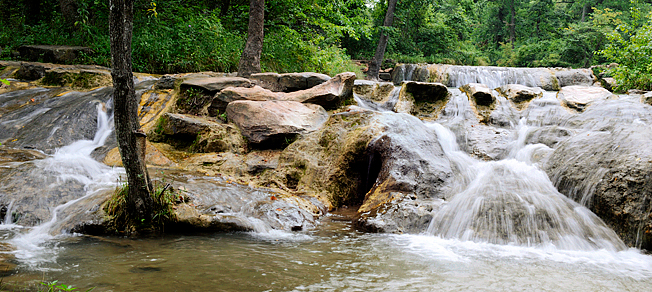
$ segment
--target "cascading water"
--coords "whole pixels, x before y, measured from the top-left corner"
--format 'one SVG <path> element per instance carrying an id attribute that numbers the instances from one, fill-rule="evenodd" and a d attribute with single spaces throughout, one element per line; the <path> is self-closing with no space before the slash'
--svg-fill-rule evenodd
<path id="1" fill-rule="evenodd" d="M 497 244 L 510 244 L 530 246 L 552 246 L 563 249 L 578 250 L 605 249 L 615 251 L 625 249 L 625 246 L 615 233 L 604 225 L 601 220 L 586 208 L 578 204 L 559 193 L 543 171 L 531 164 L 527 153 L 532 153 L 532 148 L 521 148 L 512 156 L 500 161 L 483 162 L 471 158 L 465 153 L 458 150 L 455 135 L 440 124 L 431 124 L 437 133 L 439 142 L 448 157 L 458 168 L 458 183 L 465 184 L 462 191 L 451 195 L 448 202 L 434 217 L 428 229 L 428 233 L 445 238 L 485 242 Z M 534 147 L 547 147 L 544 145 L 538 145 Z"/>
<path id="2" fill-rule="evenodd" d="M 36 266 L 44 262 L 50 262 L 56 260 L 56 248 L 48 242 L 61 234 L 61 226 L 80 210 L 66 210 L 81 201 L 89 199 L 106 189 L 115 187 L 120 169 L 107 166 L 95 160 L 90 156 L 93 150 L 104 145 L 113 128 L 112 117 L 108 117 L 105 104 L 97 103 L 97 130 L 93 140 L 80 140 L 56 150 L 55 154 L 45 159 L 35 162 L 37 168 L 42 170 L 45 175 L 55 177 L 56 181 L 50 185 L 41 187 L 50 188 L 54 185 L 64 184 L 71 180 L 83 184 L 84 194 L 80 197 L 74 198 L 56 207 L 51 210 L 51 219 L 43 224 L 31 228 L 28 232 L 19 234 L 8 242 L 16 247 L 15 257 L 30 266 Z"/>

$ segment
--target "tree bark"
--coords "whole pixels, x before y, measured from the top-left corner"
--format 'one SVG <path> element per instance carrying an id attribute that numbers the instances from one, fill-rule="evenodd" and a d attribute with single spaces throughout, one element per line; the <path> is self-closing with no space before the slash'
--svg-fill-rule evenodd
<path id="1" fill-rule="evenodd" d="M 515 0 L 512 0 L 511 3 L 510 11 L 511 21 L 509 25 L 510 41 L 512 49 L 516 48 L 515 47 Z"/>
<path id="2" fill-rule="evenodd" d="M 132 67 L 131 47 L 133 23 L 133 6 L 134 0 L 110 0 L 110 7 L 109 26 L 112 67 L 111 73 L 114 87 L 114 109 L 116 135 L 123 164 L 126 170 L 128 186 L 127 203 L 127 213 L 131 219 L 143 219 L 150 221 L 152 214 L 153 199 L 150 195 L 152 187 L 145 163 L 144 156 L 145 134 L 141 131 L 138 115 L 138 102 L 135 95 Z"/>
<path id="3" fill-rule="evenodd" d="M 369 66 L 366 79 L 371 80 L 378 80 L 380 67 L 381 67 L 389 36 L 382 32 L 381 31 L 380 37 L 376 51 L 374 57 Z M 388 5 L 383 25 L 385 27 L 391 27 L 394 19 L 394 13 L 397 1 L 398 0 L 388 0 Z"/>
<path id="4" fill-rule="evenodd" d="M 250 0 L 248 34 L 248 38 L 239 63 L 237 76 L 242 77 L 248 77 L 252 74 L 261 72 L 260 64 L 264 35 L 264 12 L 265 0 Z"/>

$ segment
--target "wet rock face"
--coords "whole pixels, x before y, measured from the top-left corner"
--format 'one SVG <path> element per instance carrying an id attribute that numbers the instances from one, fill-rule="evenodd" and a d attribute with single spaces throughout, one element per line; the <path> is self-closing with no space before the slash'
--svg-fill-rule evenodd
<path id="1" fill-rule="evenodd" d="M 649 146 L 652 141 L 652 133 L 650 125 L 652 113 L 649 109 L 639 103 L 631 101 L 601 101 L 594 104 L 583 113 L 570 118 L 562 123 L 572 126 L 576 134 L 560 143 L 548 158 L 545 170 L 560 192 L 590 208 L 629 245 L 652 250 L 652 205 L 649 197 L 652 190 L 652 152 Z"/>
<path id="2" fill-rule="evenodd" d="M 285 142 L 286 139 L 294 139 L 296 135 L 308 133 L 319 129 L 328 118 L 327 112 L 320 106 L 312 104 L 304 104 L 292 101 L 236 101 L 229 103 L 226 110 L 229 121 L 233 122 L 242 130 L 242 134 L 246 137 L 250 143 L 271 148 L 277 147 Z"/>
<path id="3" fill-rule="evenodd" d="M 568 86 L 563 88 L 558 92 L 558 97 L 562 102 L 562 103 L 570 108 L 574 109 L 578 111 L 582 111 L 590 104 L 595 101 L 599 100 L 603 100 L 612 97 L 612 93 L 605 89 L 600 87 L 578 86 Z"/>

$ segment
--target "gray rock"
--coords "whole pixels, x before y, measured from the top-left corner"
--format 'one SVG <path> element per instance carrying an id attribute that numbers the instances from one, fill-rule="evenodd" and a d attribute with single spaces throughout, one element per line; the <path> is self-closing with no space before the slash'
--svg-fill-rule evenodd
<path id="1" fill-rule="evenodd" d="M 552 71 L 554 75 L 558 81 L 558 86 L 561 88 L 568 86 L 591 86 L 594 82 L 594 78 L 591 69 L 567 69 L 553 68 Z"/>
<path id="2" fill-rule="evenodd" d="M 613 92 L 617 85 L 615 79 L 610 77 L 606 77 L 608 78 L 601 78 L 600 81 L 600 85 L 606 89 Z"/>
<path id="3" fill-rule="evenodd" d="M 545 169 L 559 191 L 574 200 L 588 207 L 621 237 L 629 245 L 652 250 L 652 206 L 649 195 L 652 191 L 652 151 L 649 146 L 652 142 L 652 111 L 635 101 L 600 101 L 588 108 L 584 113 L 576 115 L 563 123 L 576 127 L 577 134 L 561 142 L 548 159 Z"/>
<path id="4" fill-rule="evenodd" d="M 241 130 L 243 135 L 248 138 L 249 142 L 264 147 L 271 148 L 278 147 L 284 143 L 286 139 L 292 139 L 298 135 L 303 134 L 317 130 L 325 123 L 328 118 L 328 114 L 321 106 L 312 104 L 304 104 L 293 101 L 235 101 L 228 104 L 226 111 L 229 120 L 237 125 Z"/>
<path id="5" fill-rule="evenodd" d="M 175 83 L 177 79 L 176 77 L 168 75 L 165 75 L 159 79 L 156 83 L 154 87 L 157 89 L 174 89 L 175 87 Z"/>
<path id="6" fill-rule="evenodd" d="M 359 97 L 368 100 L 381 103 L 388 101 L 391 93 L 395 88 L 393 84 L 388 82 L 378 82 L 366 80 L 355 80 L 353 88 L 353 92 Z"/>
<path id="7" fill-rule="evenodd" d="M 305 103 L 310 103 L 320 105 L 326 109 L 334 109 L 339 107 L 344 103 L 352 99 L 352 92 L 356 75 L 351 72 L 345 72 L 339 74 L 325 82 L 311 88 L 307 89 L 283 94 L 279 99 L 281 100 L 294 101 Z"/>
<path id="8" fill-rule="evenodd" d="M 641 101 L 642 103 L 646 103 L 647 104 L 652 105 L 652 91 L 647 93 L 643 95 L 642 94 Z"/>
<path id="9" fill-rule="evenodd" d="M 257 73 L 250 75 L 249 79 L 253 81 L 253 83 L 261 87 L 275 92 L 283 91 L 286 89 L 281 86 L 279 82 L 280 74 L 272 72 L 268 72 L 264 73 Z"/>
<path id="10" fill-rule="evenodd" d="M 527 106 L 528 102 L 535 98 L 540 98 L 543 94 L 543 90 L 537 87 L 535 88 L 525 86 L 516 84 L 508 84 L 495 89 L 511 102 L 517 109 L 522 110 Z"/>

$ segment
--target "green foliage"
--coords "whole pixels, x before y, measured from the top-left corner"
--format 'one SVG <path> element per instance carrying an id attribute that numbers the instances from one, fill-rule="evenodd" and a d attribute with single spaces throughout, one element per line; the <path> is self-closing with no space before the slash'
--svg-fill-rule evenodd
<path id="1" fill-rule="evenodd" d="M 108 200 L 104 207 L 104 211 L 109 217 L 107 221 L 109 226 L 118 233 L 127 232 L 127 233 L 138 230 L 163 231 L 166 223 L 175 222 L 177 219 L 174 210 L 174 206 L 179 200 L 183 201 L 183 195 L 177 192 L 168 184 L 163 181 L 154 181 L 154 190 L 151 194 L 154 203 L 151 221 L 141 218 L 130 218 L 127 212 L 127 202 L 128 186 L 126 183 L 118 186 L 114 192 L 113 196 Z"/>
<path id="2" fill-rule="evenodd" d="M 616 90 L 622 92 L 634 88 L 645 90 L 652 90 L 652 13 L 648 14 L 648 22 L 641 25 L 637 25 L 637 21 L 640 16 L 640 11 L 632 5 L 631 16 L 635 21 L 632 24 L 622 23 L 607 36 L 609 42 L 604 49 L 597 53 L 605 57 L 608 61 L 620 64 L 615 68 L 611 69 L 610 73 L 616 81 L 617 86 Z M 631 2 L 635 4 L 636 0 Z"/>
<path id="3" fill-rule="evenodd" d="M 8 86 L 9 84 L 10 86 L 10 82 L 8 80 L 4 79 L 0 79 L 0 82 Z"/>

